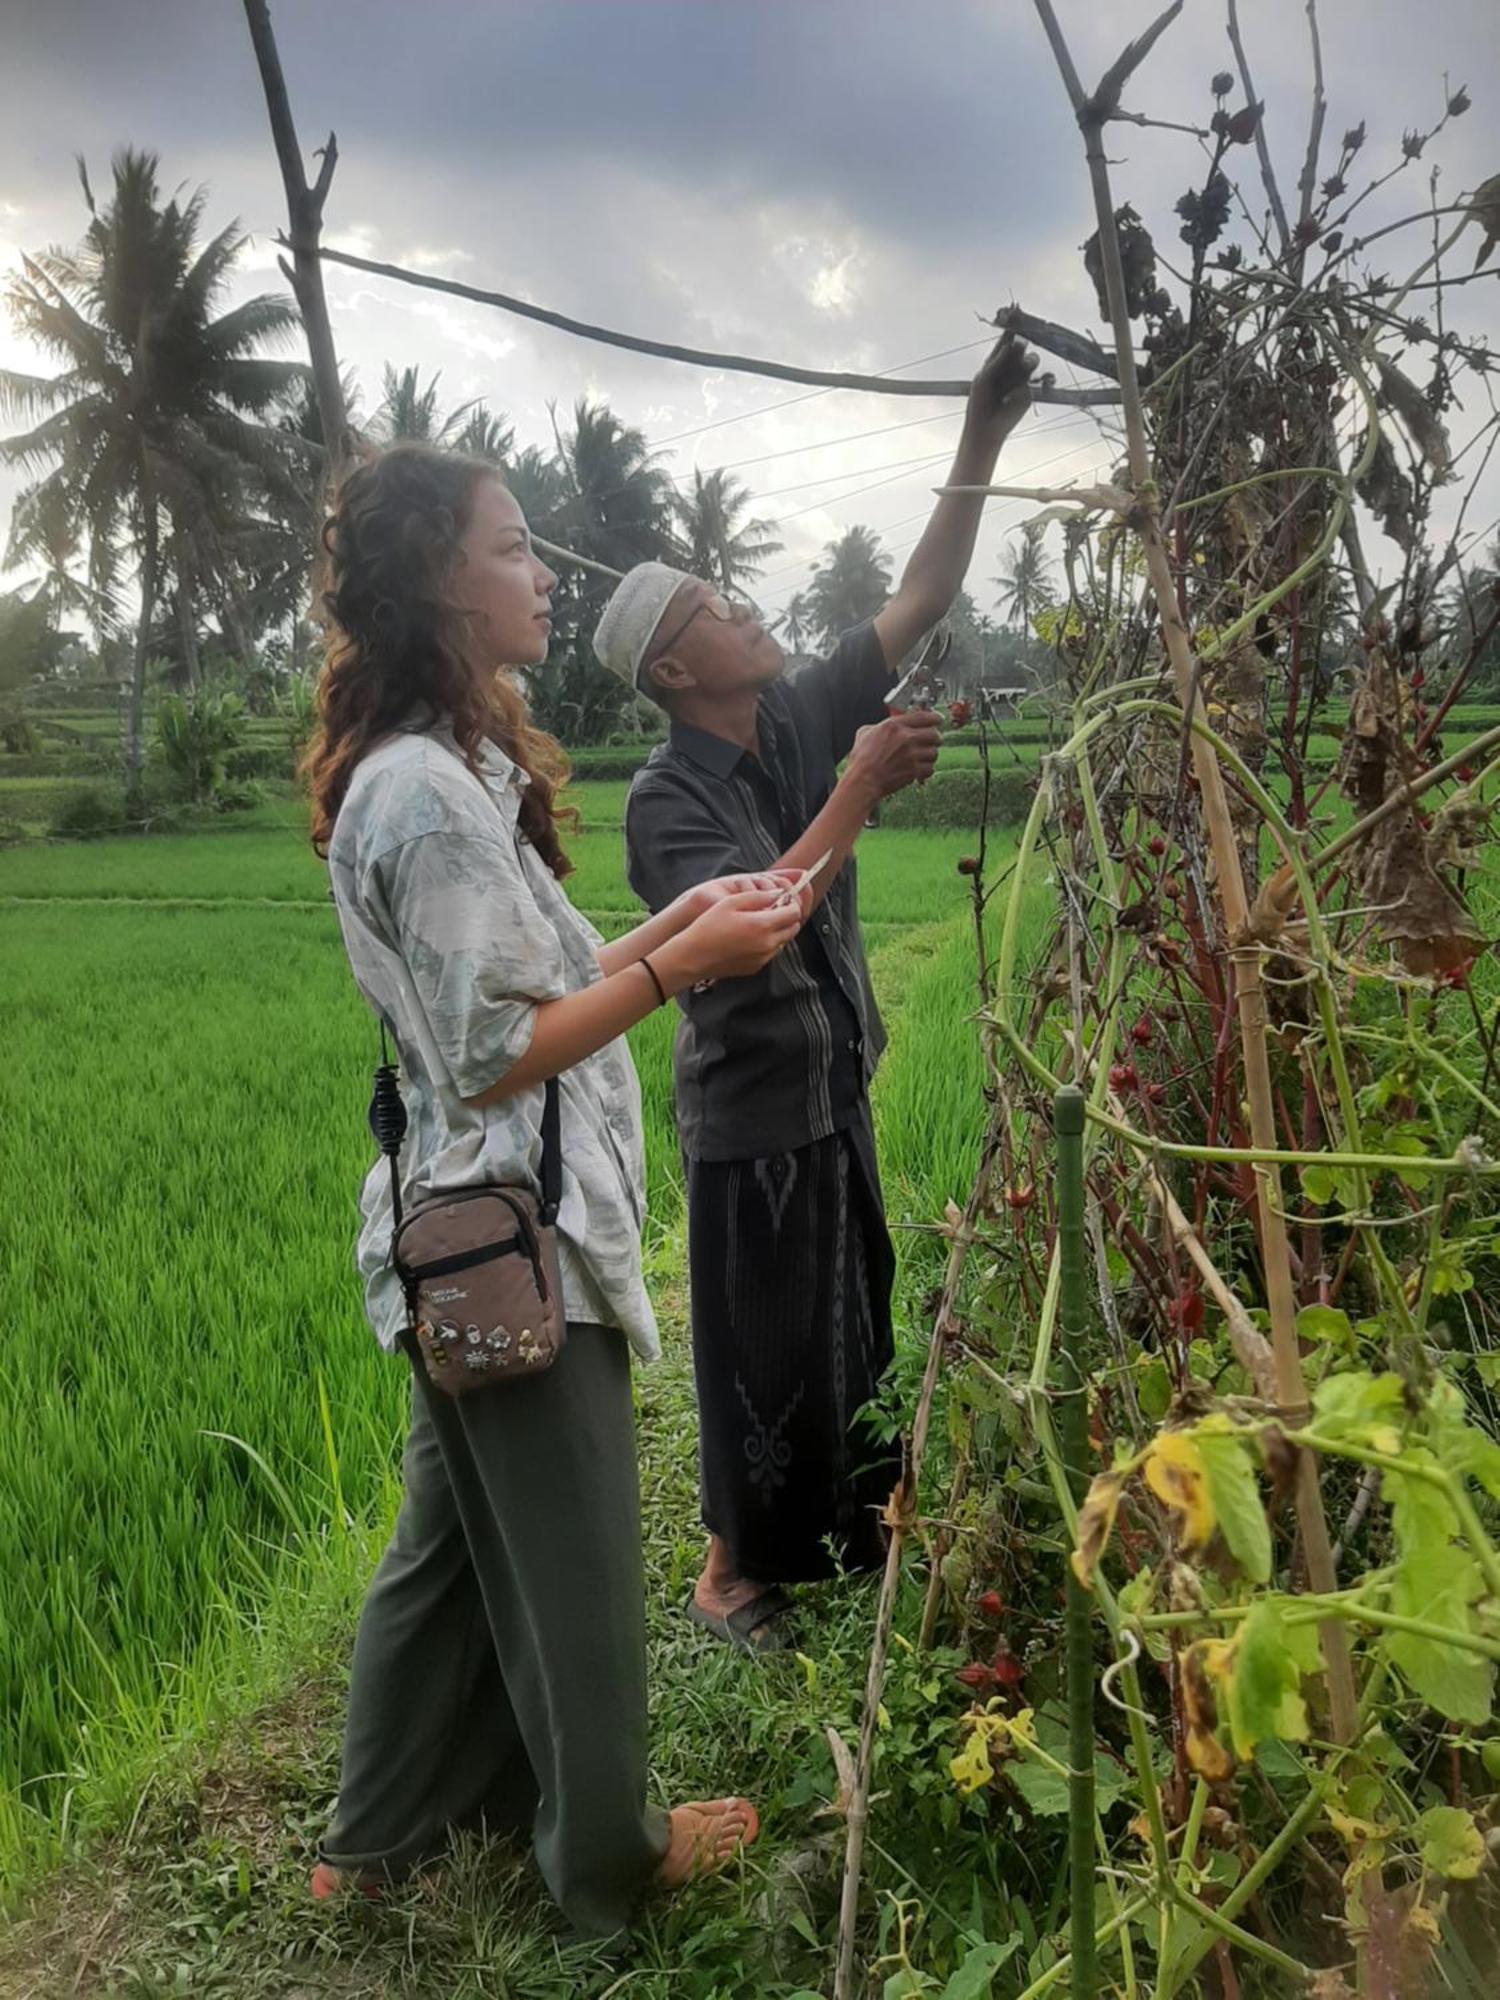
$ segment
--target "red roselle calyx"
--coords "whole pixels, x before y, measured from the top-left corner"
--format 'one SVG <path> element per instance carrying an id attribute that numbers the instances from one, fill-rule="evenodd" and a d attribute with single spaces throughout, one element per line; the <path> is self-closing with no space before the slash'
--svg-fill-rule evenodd
<path id="1" fill-rule="evenodd" d="M 1150 1046 L 1154 1037 L 1154 1026 L 1148 1017 L 1142 1015 L 1132 1026 L 1130 1032 L 1132 1040 L 1139 1046 Z"/>
<path id="2" fill-rule="evenodd" d="M 1109 1082 L 1112 1089 L 1118 1093 L 1124 1094 L 1134 1091 L 1137 1087 L 1139 1079 L 1135 1066 L 1131 1063 L 1120 1063 L 1112 1066 L 1109 1072 Z"/>

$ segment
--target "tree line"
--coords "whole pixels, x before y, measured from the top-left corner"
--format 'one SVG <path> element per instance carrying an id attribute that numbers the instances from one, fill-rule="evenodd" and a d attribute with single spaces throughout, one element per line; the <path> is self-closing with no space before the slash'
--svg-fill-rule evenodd
<path id="1" fill-rule="evenodd" d="M 0 703 L 50 676 L 124 685 L 126 790 L 140 786 L 147 693 L 154 685 L 190 693 L 207 679 L 232 678 L 254 707 L 306 670 L 313 635 L 305 620 L 321 505 L 323 441 L 307 366 L 275 353 L 300 331 L 295 302 L 274 292 L 226 305 L 226 294 L 248 237 L 236 222 L 205 238 L 206 191 L 163 198 L 155 154 L 127 149 L 114 159 L 107 199 L 99 201 L 80 162 L 87 225 L 76 249 L 44 249 L 24 258 L 6 293 L 11 320 L 58 369 L 55 373 L 0 372 L 0 413 L 26 426 L 0 442 L 0 460 L 27 478 L 14 508 L 4 560 L 37 580 L 0 604 Z M 517 447 L 509 420 L 480 398 L 444 408 L 439 377 L 387 364 L 378 399 L 365 414 L 356 382 L 346 382 L 358 434 L 371 445 L 411 438 L 468 453 L 500 466 L 538 534 L 616 570 L 653 557 L 688 567 L 730 593 L 746 593 L 783 546 L 732 471 L 698 469 L 680 486 L 642 433 L 602 402 L 580 397 L 565 416 L 552 407 L 553 447 Z M 565 565 L 556 596 L 553 655 L 530 691 L 539 720 L 568 743 L 585 744 L 646 724 L 639 704 L 594 662 L 587 640 L 610 587 L 599 575 Z M 966 595 L 954 613 L 953 677 L 959 686 L 1044 669 L 1049 649 L 1035 637 L 1056 600 L 1041 522 L 1016 537 L 996 585 L 1007 634 Z M 892 584 L 892 559 L 871 529 L 853 526 L 831 544 L 773 623 L 792 654 L 816 650 L 881 607 Z"/>

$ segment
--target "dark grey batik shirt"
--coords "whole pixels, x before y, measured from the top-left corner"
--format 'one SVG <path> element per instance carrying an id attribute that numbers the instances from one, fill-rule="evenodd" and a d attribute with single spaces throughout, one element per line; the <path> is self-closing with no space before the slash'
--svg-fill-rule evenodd
<path id="1" fill-rule="evenodd" d="M 675 1054 L 677 1120 L 683 1148 L 693 1158 L 718 1162 L 792 1150 L 845 1128 L 860 1111 L 885 1039 L 871 989 L 858 923 L 856 869 L 851 858 L 798 938 L 758 976 L 717 982 L 705 992 L 683 994 Z M 759 703 L 760 756 L 699 730 L 675 725 L 632 784 L 626 811 L 627 872 L 635 892 L 655 912 L 688 888 L 711 877 L 768 868 L 797 840 L 826 802 L 859 728 L 883 720 L 891 675 L 872 624 L 845 633 L 831 655 L 768 687 Z"/>

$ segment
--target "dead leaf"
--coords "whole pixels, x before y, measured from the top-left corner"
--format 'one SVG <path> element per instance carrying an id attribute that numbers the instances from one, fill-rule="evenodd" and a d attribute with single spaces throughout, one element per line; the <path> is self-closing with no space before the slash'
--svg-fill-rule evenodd
<path id="1" fill-rule="evenodd" d="M 1426 836 L 1411 812 L 1392 815 L 1370 838 L 1362 868 L 1362 892 L 1378 909 L 1381 934 L 1395 943 L 1406 968 L 1416 976 L 1444 976 L 1463 971 L 1479 952 L 1484 938 L 1461 902 L 1439 876 L 1430 859 Z"/>
<path id="2" fill-rule="evenodd" d="M 836 1775 L 836 1789 L 834 1798 L 814 1813 L 813 1818 L 830 1817 L 847 1818 L 856 1783 L 855 1758 L 837 1730 L 828 1724 L 825 1731 L 834 1762 Z"/>
<path id="3" fill-rule="evenodd" d="M 1310 1988 L 1311 2000 L 1356 2000 L 1355 1990 L 1348 1985 L 1341 1968 L 1325 1968 L 1315 1973 Z"/>
<path id="4" fill-rule="evenodd" d="M 1451 464 L 1451 454 L 1446 430 L 1422 392 L 1386 357 L 1376 353 L 1374 359 L 1382 390 L 1412 442 L 1424 458 L 1438 481 L 1445 477 Z"/>
<path id="5" fill-rule="evenodd" d="M 1485 262 L 1500 240 L 1500 173 L 1490 177 L 1477 188 L 1468 203 L 1469 219 L 1478 223 L 1484 233 L 1480 248 L 1475 260 L 1474 269 L 1478 270 Z"/>
<path id="6" fill-rule="evenodd" d="M 1385 433 L 1380 431 L 1371 465 L 1356 487 L 1359 497 L 1380 518 L 1383 529 L 1404 550 L 1411 551 L 1417 532 L 1412 518 L 1413 490 L 1411 482 L 1398 466 L 1394 449 Z"/>
<path id="7" fill-rule="evenodd" d="M 1070 1557 L 1074 1573 L 1085 1589 L 1091 1588 L 1094 1571 L 1111 1534 L 1124 1483 L 1123 1472 L 1108 1471 L 1095 1475 L 1078 1515 L 1078 1545 Z"/>
<path id="8" fill-rule="evenodd" d="M 1233 1757 L 1217 1735 L 1217 1708 L 1212 1685 L 1202 1653 L 1204 1644 L 1223 1644 L 1210 1640 L 1188 1649 L 1180 1656 L 1181 1684 L 1184 1709 L 1187 1721 L 1186 1751 L 1193 1768 L 1211 1783 L 1224 1782 L 1235 1769 Z"/>

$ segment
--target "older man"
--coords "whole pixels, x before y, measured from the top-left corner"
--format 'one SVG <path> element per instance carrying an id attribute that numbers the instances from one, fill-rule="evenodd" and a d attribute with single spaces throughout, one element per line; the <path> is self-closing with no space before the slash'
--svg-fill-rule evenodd
<path id="1" fill-rule="evenodd" d="M 842 635 L 830 656 L 784 678 L 784 655 L 748 608 L 664 564 L 639 565 L 618 587 L 593 640 L 600 661 L 664 707 L 671 731 L 633 783 L 626 811 L 627 874 L 641 900 L 657 911 L 688 887 L 720 874 L 821 867 L 802 893 L 810 918 L 794 943 L 763 974 L 684 994 L 675 1051 L 676 1109 L 687 1184 L 692 1336 L 699 1405 L 701 1500 L 711 1545 L 688 1612 L 701 1626 L 754 1653 L 788 1643 L 786 1585 L 877 1564 L 884 1548 L 879 1511 L 895 1480 L 895 1457 L 852 1420 L 875 1395 L 892 1353 L 890 1296 L 894 1259 L 884 1215 L 867 1090 L 885 1039 L 870 987 L 856 912 L 854 845 L 878 801 L 933 772 L 940 734 L 932 713 L 885 714 L 894 668 L 953 604 L 973 552 L 982 499 L 942 496 L 891 600 L 870 622 Z M 984 485 L 1002 444 L 1027 408 L 1034 357 L 1011 338 L 999 342 L 974 379 L 950 485 Z"/>

